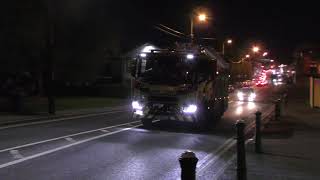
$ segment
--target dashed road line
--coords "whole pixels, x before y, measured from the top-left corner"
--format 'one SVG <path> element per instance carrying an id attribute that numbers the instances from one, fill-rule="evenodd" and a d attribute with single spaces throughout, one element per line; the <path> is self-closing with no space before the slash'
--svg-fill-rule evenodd
<path id="1" fill-rule="evenodd" d="M 90 133 L 99 131 L 103 129 L 108 129 L 123 126 L 132 123 L 132 122 L 128 123 L 125 123 L 112 126 L 109 126 L 97 129 L 86 131 L 78 133 L 62 136 L 54 138 L 41 141 L 30 143 L 22 145 L 12 147 L 0 150 L 0 154 L 2 152 L 9 151 L 14 149 L 18 149 L 23 148 L 40 144 L 54 141 L 67 138 L 68 137 L 72 137 L 76 136 Z M 115 119 L 117 119 L 122 117 L 119 117 Z M 137 120 L 136 122 L 138 122 Z"/>
<path id="2" fill-rule="evenodd" d="M 79 141 L 63 146 L 46 151 L 36 154 L 26 157 L 9 162 L 5 163 L 0 165 L 0 169 L 1 169 L 14 165 L 30 160 L 43 156 L 59 151 L 81 144 L 98 139 L 115 134 L 135 128 L 141 126 L 141 124 L 134 126 L 127 128 L 122 129 L 112 132 L 100 135 L 83 140 Z"/>
<path id="3" fill-rule="evenodd" d="M 10 154 L 12 155 L 14 159 L 20 159 L 25 158 L 20 154 L 19 150 L 10 150 Z"/>
<path id="4" fill-rule="evenodd" d="M 110 131 L 106 129 L 101 129 L 100 131 L 104 133 L 109 133 Z"/>
<path id="5" fill-rule="evenodd" d="M 65 140 L 68 140 L 66 141 L 73 143 L 77 141 L 75 140 L 74 139 L 70 137 L 66 137 Z"/>

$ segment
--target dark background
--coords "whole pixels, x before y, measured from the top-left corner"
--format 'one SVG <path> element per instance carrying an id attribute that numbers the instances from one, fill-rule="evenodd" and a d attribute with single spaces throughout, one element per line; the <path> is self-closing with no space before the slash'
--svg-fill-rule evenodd
<path id="1" fill-rule="evenodd" d="M 95 69 L 98 61 L 102 61 L 105 56 L 118 56 L 146 42 L 166 43 L 180 40 L 154 29 L 154 25 L 161 23 L 185 33 L 189 34 L 189 16 L 191 11 L 199 7 L 204 7 L 211 18 L 209 24 L 195 24 L 195 37 L 213 37 L 218 39 L 208 42 L 219 48 L 222 40 L 229 37 L 235 40 L 233 47 L 237 48 L 248 49 L 252 43 L 257 42 L 268 50 L 273 58 L 285 62 L 291 61 L 294 49 L 305 44 L 316 43 L 320 41 L 319 34 L 320 26 L 318 22 L 319 17 L 317 1 L 278 1 L 274 0 L 264 1 L 255 1 L 245 0 L 237 1 L 215 0 L 164 0 L 160 1 L 142 0 L 121 0 L 115 1 L 107 0 L 52 0 L 50 8 L 54 10 L 54 21 L 56 25 L 56 33 L 55 62 L 56 66 L 69 67 L 77 67 L 77 71 L 90 68 Z M 48 23 L 46 0 L 14 0 L 2 2 L 1 7 L 0 52 L 2 69 L 18 71 L 27 67 L 36 68 L 43 65 L 45 50 L 46 35 Z M 64 72 L 65 77 L 69 72 Z M 83 74 L 84 78 L 89 74 Z M 64 69 L 58 68 L 57 71 Z"/>

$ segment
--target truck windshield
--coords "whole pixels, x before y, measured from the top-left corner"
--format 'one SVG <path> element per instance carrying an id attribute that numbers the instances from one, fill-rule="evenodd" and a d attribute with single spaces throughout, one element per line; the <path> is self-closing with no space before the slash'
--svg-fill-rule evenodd
<path id="1" fill-rule="evenodd" d="M 194 77 L 192 62 L 190 62 L 182 56 L 162 55 L 155 55 L 150 57 L 144 62 L 140 63 L 141 67 L 141 72 L 139 78 L 141 81 L 146 82 L 152 84 L 188 84 L 192 84 Z"/>

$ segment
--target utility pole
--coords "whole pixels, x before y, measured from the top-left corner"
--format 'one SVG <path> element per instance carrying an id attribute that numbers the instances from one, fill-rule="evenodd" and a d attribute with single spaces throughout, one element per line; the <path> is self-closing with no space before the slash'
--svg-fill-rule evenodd
<path id="1" fill-rule="evenodd" d="M 193 25 L 194 27 L 193 17 L 194 19 L 193 14 L 191 14 L 190 17 L 190 39 L 191 45 L 193 43 L 194 35 L 194 30 L 192 29 L 194 29 Z"/>
<path id="2" fill-rule="evenodd" d="M 46 46 L 47 50 L 46 59 L 47 57 L 46 78 L 47 95 L 48 103 L 48 113 L 52 115 L 56 113 L 55 105 L 54 90 L 54 71 L 53 67 L 54 61 L 53 57 L 55 44 L 55 30 L 56 26 L 55 21 L 55 17 L 56 13 L 55 8 L 55 1 L 53 0 L 47 0 L 47 33 Z"/>

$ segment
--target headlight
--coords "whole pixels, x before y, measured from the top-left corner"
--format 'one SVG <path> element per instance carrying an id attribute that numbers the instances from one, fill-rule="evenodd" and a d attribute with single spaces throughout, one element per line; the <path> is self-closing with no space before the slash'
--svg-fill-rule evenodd
<path id="1" fill-rule="evenodd" d="M 134 113 L 138 115 L 143 116 L 143 111 L 141 110 L 136 110 Z"/>
<path id="2" fill-rule="evenodd" d="M 142 110 L 143 108 L 141 104 L 137 101 L 133 101 L 132 104 L 132 108 L 138 110 Z"/>
<path id="3" fill-rule="evenodd" d="M 255 98 L 256 96 L 256 94 L 255 93 L 251 93 L 250 96 L 251 98 Z"/>
<path id="4" fill-rule="evenodd" d="M 243 98 L 243 93 L 242 92 L 238 92 L 237 94 L 238 98 Z"/>
<path id="5" fill-rule="evenodd" d="M 185 107 L 183 107 L 183 112 L 187 114 L 191 114 L 196 112 L 197 110 L 197 106 L 193 104 L 191 104 Z"/>

